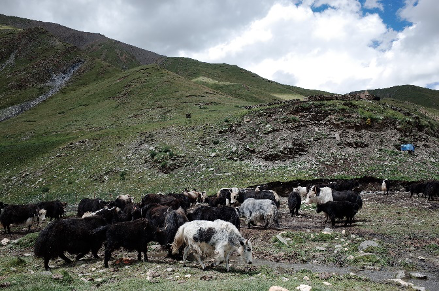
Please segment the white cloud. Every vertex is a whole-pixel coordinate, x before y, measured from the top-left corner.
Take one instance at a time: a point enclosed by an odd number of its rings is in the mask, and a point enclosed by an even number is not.
[[[439,4],[438,0],[406,0],[403,7],[398,11],[399,17],[411,23],[401,31],[393,31],[374,9],[378,9],[381,13],[389,7],[388,3],[380,0],[365,0],[362,7],[360,0],[209,0],[168,0],[156,1],[128,0],[124,1],[88,0],[2,0],[2,13],[58,23],[80,30],[99,33],[145,49],[169,56],[185,56],[208,62],[221,62],[237,65],[270,79],[284,83],[312,89],[318,89],[341,93],[368,88],[375,88],[406,84],[438,86],[439,74]]]
[[[185,52],[186,56],[209,62],[224,62],[239,65],[264,77],[300,87],[325,90],[338,93],[344,93],[360,89],[386,87],[403,84],[413,84],[421,86],[438,82],[438,32],[429,34],[426,30],[432,30],[433,26],[426,20],[433,18],[425,8],[430,0],[421,0],[416,4],[410,3],[401,11],[401,15],[415,24],[398,33],[388,28],[378,14],[363,14],[358,1],[341,0],[339,1],[304,1],[299,4],[281,2],[274,5],[265,16],[245,27],[229,40],[202,52]],[[329,8],[314,13],[313,8],[328,4]],[[251,42],[250,36],[254,36]]]
[[[366,0],[364,4],[364,8],[369,9],[374,9],[376,8],[382,11],[384,10],[383,4],[379,2],[381,1],[379,0]]]

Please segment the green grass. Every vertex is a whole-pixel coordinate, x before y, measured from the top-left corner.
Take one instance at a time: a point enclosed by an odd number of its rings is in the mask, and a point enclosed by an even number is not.
[[[249,71],[243,69],[237,66],[225,64],[212,64],[186,58],[173,58],[169,57],[161,62],[160,66],[180,75],[186,78],[207,86],[215,90],[219,90],[229,95],[252,102],[256,102],[261,103],[287,99],[300,98],[310,95],[319,94],[324,94],[324,92],[316,90],[310,90],[292,86],[284,85],[275,82],[261,77]]]

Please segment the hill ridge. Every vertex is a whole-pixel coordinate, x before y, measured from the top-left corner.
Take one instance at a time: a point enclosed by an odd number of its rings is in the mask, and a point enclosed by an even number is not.
[[[23,29],[30,28],[39,27],[44,29],[61,40],[62,41],[75,46],[83,50],[95,44],[106,42],[113,42],[117,44],[117,46],[134,56],[141,65],[145,65],[155,63],[164,57],[164,56],[123,42],[109,38],[99,33],[85,32],[70,28],[56,23],[46,22],[11,16],[0,14],[0,23],[11,26]]]

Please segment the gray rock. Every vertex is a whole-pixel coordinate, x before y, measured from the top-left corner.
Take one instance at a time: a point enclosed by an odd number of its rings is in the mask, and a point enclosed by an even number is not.
[[[401,279],[408,278],[408,275],[406,271],[404,270],[399,270],[398,272],[397,270],[396,279]]]
[[[359,249],[359,251],[363,251],[365,250],[369,247],[377,247],[378,245],[378,243],[374,241],[368,240],[363,242],[359,245],[358,251]]]
[[[416,272],[411,272],[410,275],[412,278],[423,279],[427,279],[427,276],[423,274]]]

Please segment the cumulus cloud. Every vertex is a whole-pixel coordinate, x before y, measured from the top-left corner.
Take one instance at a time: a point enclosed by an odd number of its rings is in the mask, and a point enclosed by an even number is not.
[[[325,90],[338,93],[404,84],[412,84],[423,86],[438,82],[438,25],[435,14],[436,8],[432,7],[433,1],[408,1],[400,12],[400,16],[413,24],[398,33],[387,26],[377,13],[362,13],[360,2],[347,0],[329,1],[319,1],[303,1],[298,3],[282,2],[274,4],[265,16],[251,23],[235,36],[204,51],[196,52],[184,52],[184,55],[209,62],[224,62],[238,64],[266,78],[301,87]],[[249,35],[258,35],[251,41],[246,41]],[[324,9],[315,9],[324,6]]]
[[[378,0],[366,0],[364,4],[364,7],[368,9],[374,9],[376,8],[383,11],[384,9],[383,4]]]
[[[407,27],[394,30],[383,17],[390,4],[380,0],[366,0],[361,2],[357,0],[237,0],[206,1],[198,0],[172,0],[152,1],[130,0],[125,1],[87,0],[2,0],[2,13],[62,24],[83,31],[98,32],[115,39],[168,56],[184,56],[207,62],[235,64],[267,78],[286,84],[338,93],[404,84],[438,87],[439,57],[438,0],[406,0],[396,16],[408,23]]]

